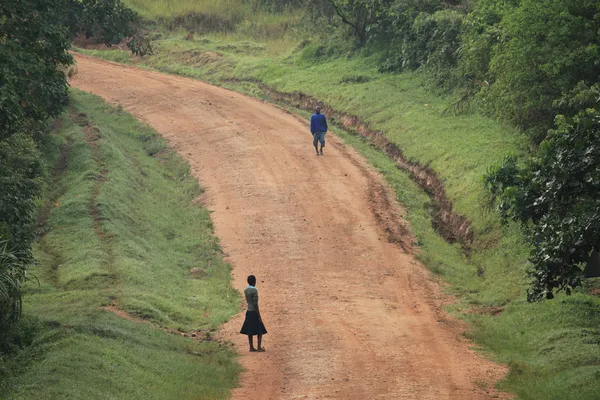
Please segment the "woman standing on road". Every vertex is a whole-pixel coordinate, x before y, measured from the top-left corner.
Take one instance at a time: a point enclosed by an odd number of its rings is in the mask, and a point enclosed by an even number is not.
[[[261,319],[258,303],[258,292],[256,288],[256,277],[253,275],[249,275],[247,279],[249,285],[244,292],[248,304],[245,320],[241,329],[240,333],[247,335],[249,340],[250,352],[264,352],[265,350],[262,346],[262,335],[268,333]],[[257,344],[258,348],[255,348],[253,344],[253,336],[258,335],[258,342]]]

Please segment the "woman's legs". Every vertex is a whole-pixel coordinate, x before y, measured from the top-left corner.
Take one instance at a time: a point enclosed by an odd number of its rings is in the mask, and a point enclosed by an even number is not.
[[[256,351],[256,350],[253,345],[253,335],[248,335],[249,342],[250,352]],[[260,335],[259,337],[259,349],[260,347]]]

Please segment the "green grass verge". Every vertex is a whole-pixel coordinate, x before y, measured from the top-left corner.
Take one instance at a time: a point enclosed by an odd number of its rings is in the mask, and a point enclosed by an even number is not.
[[[598,298],[582,293],[538,304],[530,304],[525,301],[527,255],[529,250],[518,227],[501,225],[497,214],[485,211],[485,193],[481,178],[489,166],[499,162],[507,153],[523,154],[526,150],[526,139],[513,129],[474,113],[456,116],[444,114],[456,99],[432,92],[420,74],[383,75],[376,71],[377,56],[348,56],[332,53],[331,49],[311,42],[293,43],[286,39],[257,42],[239,34],[212,34],[185,41],[183,32],[162,33],[155,55],[140,60],[120,51],[79,51],[110,60],[199,79],[230,88],[257,97],[265,96],[256,84],[238,81],[249,78],[258,80],[283,92],[301,91],[325,101],[337,109],[359,116],[373,128],[381,130],[413,160],[430,166],[439,173],[458,212],[468,217],[473,223],[477,236],[471,259],[465,257],[460,248],[446,243],[432,228],[429,199],[404,172],[398,171],[388,157],[360,138],[339,130],[337,134],[361,152],[386,178],[407,210],[407,215],[420,247],[420,259],[450,285],[449,290],[458,296],[459,302],[450,309],[473,324],[468,334],[491,357],[510,366],[512,371],[498,386],[525,399],[596,399],[600,389],[600,346],[600,319]]]
[[[11,373],[9,392],[0,394],[1,398],[20,399],[226,399],[240,371],[234,351],[227,345],[211,340],[197,341],[164,331],[158,327],[187,331],[200,331],[208,340],[221,323],[238,311],[240,298],[230,285],[229,266],[223,261],[207,210],[192,203],[202,190],[190,174],[188,165],[174,153],[156,133],[127,114],[105,104],[95,96],[74,91],[74,109],[61,119],[63,127],[50,136],[46,152],[49,165],[55,164],[63,151],[63,167],[55,172],[55,181],[48,189],[44,200],[51,205],[45,225],[46,234],[40,239],[35,252],[39,263],[31,272],[40,280],[26,286],[24,315],[38,319],[32,344],[4,363]],[[101,307],[112,304],[150,323],[127,320]]]

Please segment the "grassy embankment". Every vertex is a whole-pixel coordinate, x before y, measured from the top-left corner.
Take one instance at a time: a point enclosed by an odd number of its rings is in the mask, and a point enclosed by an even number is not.
[[[301,91],[328,103],[338,110],[359,116],[374,129],[381,130],[413,160],[431,166],[441,177],[457,211],[471,220],[477,233],[471,257],[466,257],[459,246],[447,244],[432,228],[429,199],[404,172],[397,170],[388,157],[360,138],[338,129],[337,134],[360,151],[386,178],[407,210],[409,219],[421,249],[420,258],[428,267],[450,283],[450,289],[461,300],[453,309],[459,315],[473,323],[473,329],[468,334],[497,360],[509,364],[511,373],[499,384],[500,388],[516,393],[523,399],[595,399],[600,391],[600,329],[600,300],[583,292],[538,304],[528,304],[524,297],[528,249],[517,226],[502,227],[497,214],[486,212],[485,192],[481,178],[489,166],[498,162],[508,153],[523,154],[526,150],[526,138],[511,128],[474,113],[456,116],[442,114],[455,99],[438,95],[427,89],[423,76],[414,72],[387,76],[376,71],[377,56],[338,55],[315,38],[295,39],[292,32],[278,40],[265,40],[259,28],[255,35],[243,23],[233,32],[207,33],[185,41],[187,31],[158,31],[157,54],[140,60],[120,51],[82,51],[106,59],[200,79],[260,97],[265,96],[256,84],[242,80],[255,79],[284,92]],[[208,11],[226,17],[231,10],[225,12],[213,2],[205,1],[193,8],[177,8],[186,1],[150,2],[145,6],[134,0],[129,0],[146,18],[157,20],[165,17],[163,5],[170,4],[169,19],[183,13]],[[285,26],[285,15],[278,17],[280,26]],[[298,16],[288,16],[291,27]],[[250,12],[245,8],[238,7],[238,13]]]
[[[239,296],[230,286],[229,267],[222,259],[207,210],[192,203],[202,190],[190,175],[188,165],[166,146],[164,141],[149,128],[91,95],[75,91],[72,110],[60,120],[62,127],[49,136],[46,151],[48,165],[57,165],[44,197],[40,222],[43,232],[34,252],[39,263],[31,272],[40,280],[28,283],[24,296],[24,313],[34,332],[32,344],[5,363],[13,376],[9,380],[10,390],[0,394],[0,398],[21,399],[105,399],[109,398],[132,399],[227,399],[230,388],[234,386],[240,369],[232,348],[211,339],[212,332],[239,308]],[[118,315],[106,308],[114,305],[132,317]],[[198,340],[182,336],[177,332],[197,332]]]

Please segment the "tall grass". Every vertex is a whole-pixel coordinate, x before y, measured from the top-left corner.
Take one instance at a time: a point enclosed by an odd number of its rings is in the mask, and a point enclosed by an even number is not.
[[[15,252],[8,248],[8,241],[3,241],[0,236],[0,355],[11,351],[12,344],[10,336],[21,313],[21,286],[27,279],[26,265],[22,261]]]
[[[151,1],[145,0],[124,0],[124,3],[148,19],[166,18],[194,13],[199,13],[217,15],[224,18],[228,18],[240,19],[247,15],[250,11],[243,0],[155,0]]]
[[[138,12],[145,19],[157,21],[172,30],[184,30],[188,32],[205,33],[216,33],[220,32],[235,33],[248,37],[267,39],[281,38],[287,35],[296,35],[298,27],[304,14],[303,10],[289,10],[279,13],[271,13],[255,8],[248,2],[241,0],[158,0],[154,1],[138,0],[123,0],[127,5]]]

